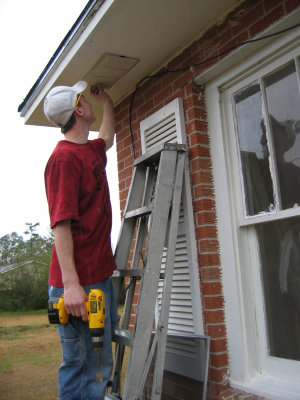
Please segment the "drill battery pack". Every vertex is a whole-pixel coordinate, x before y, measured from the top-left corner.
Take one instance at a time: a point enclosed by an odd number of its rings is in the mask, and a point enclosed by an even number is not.
[[[48,302],[48,317],[49,323],[54,324],[66,324],[68,321],[68,316],[65,309],[64,304],[63,296],[59,297],[61,298],[50,298]]]

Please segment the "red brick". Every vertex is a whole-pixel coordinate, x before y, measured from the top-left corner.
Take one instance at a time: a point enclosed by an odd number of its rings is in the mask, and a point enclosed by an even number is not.
[[[205,157],[200,158],[199,155],[199,150],[198,146],[193,146],[195,147],[190,148],[189,153],[189,157],[191,161],[196,163],[198,164],[198,168],[202,170],[206,170],[211,171],[212,167],[211,160],[208,158],[203,158]]]
[[[210,266],[214,267],[220,265],[220,257],[218,253],[212,254],[211,253],[205,254],[201,253],[199,256],[199,262],[201,267],[210,267]],[[204,290],[205,294],[216,294],[221,293],[213,291],[211,292]]]
[[[209,295],[217,295],[222,294],[222,286],[220,282],[216,281],[217,282],[202,282],[202,293],[204,296]]]
[[[206,161],[198,157],[193,157],[195,158],[191,159],[191,164],[190,162],[192,173],[198,171],[198,179],[199,183],[211,183],[213,182],[213,178],[212,171],[209,167],[210,163],[210,159],[207,159],[207,163]]]
[[[204,302],[205,308],[206,310],[215,309],[219,309],[223,308],[224,304],[224,300],[222,296],[204,296]]]
[[[133,155],[132,154],[132,150],[131,147],[126,147],[126,148],[119,152],[118,157],[119,159],[123,160],[129,156]]]
[[[237,25],[232,27],[233,35],[234,36],[239,35],[242,31],[247,29],[257,21],[261,20],[264,14],[264,11],[262,2],[260,2],[254,6],[251,10],[247,10],[247,6],[244,6],[244,10],[241,8],[236,14],[237,18],[235,20],[236,24]]]
[[[158,105],[162,103],[165,100],[171,96],[172,92],[172,88],[171,86],[167,86],[169,87],[165,88],[157,94],[154,97],[154,105]]]
[[[222,382],[226,380],[227,378],[227,368],[215,368],[211,367],[209,370],[209,379],[215,382]]]
[[[125,188],[125,181],[121,181],[123,182],[119,182],[119,192],[123,191]]]
[[[206,266],[200,268],[201,280],[205,281],[206,280],[215,280],[220,279],[221,275],[220,268],[216,267],[206,267]],[[205,242],[204,240],[203,242]]]
[[[210,238],[216,238],[217,236],[217,228],[214,226],[201,226],[196,229],[197,238],[198,237],[199,239]]]
[[[182,88],[191,82],[193,78],[193,74],[191,70],[189,68],[186,72],[182,73],[181,73],[180,77],[176,79],[173,83],[173,89],[175,92],[178,88]]]
[[[211,184],[213,183],[213,179],[212,172],[210,171],[206,171],[200,170],[198,171],[199,177],[199,182],[203,184]]]
[[[195,199],[197,199],[203,197],[212,197],[214,194],[214,189],[212,185],[207,185],[203,184],[205,185],[199,185],[195,187],[194,191],[195,195]],[[201,182],[200,181],[200,176],[197,175],[199,175],[198,173],[193,175],[194,178],[196,174],[197,176],[198,180],[192,179],[192,181],[194,185],[197,183],[203,183]]]
[[[144,98],[146,99],[153,98],[157,93],[161,91],[161,81],[157,81],[153,83],[152,83],[151,87],[147,90],[143,91]]]
[[[121,181],[126,178],[131,177],[132,173],[132,167],[133,166],[129,167],[121,171],[119,171],[119,180]]]
[[[287,13],[289,13],[297,9],[298,7],[299,9],[299,0],[287,0],[285,6]]]
[[[149,113],[149,112],[153,107],[153,99],[149,99],[147,102],[140,107],[138,107],[137,111],[138,117],[142,117],[141,118],[146,115],[145,114]]]
[[[249,36],[248,31],[244,31],[237,36],[228,43],[220,48],[219,54],[223,56],[221,57],[225,57],[232,51],[237,47],[241,45],[249,39]]]
[[[194,134],[194,135],[196,139],[193,143],[202,143],[209,144],[209,138],[207,134],[207,124],[200,120],[194,119],[194,120],[187,122],[186,129],[186,133],[189,134]],[[198,140],[205,136],[207,138],[205,142],[204,143],[202,140]],[[206,118],[206,117],[207,116],[203,117]]]
[[[226,339],[222,339],[222,338],[220,339],[211,339],[210,342],[210,351],[215,353],[227,351],[227,343]]]
[[[197,119],[203,120],[206,118],[207,114],[205,110],[203,108],[199,107],[194,107],[189,110],[188,109],[187,116],[188,116],[187,120],[190,121]],[[199,126],[198,130],[202,131],[207,132],[207,121],[199,121],[198,124]]]
[[[195,107],[195,106],[197,102],[196,97],[197,96],[193,94],[188,97],[184,99],[184,108],[187,112],[190,108]]]
[[[216,223],[216,213],[214,212],[199,212],[201,213],[197,214],[197,225],[214,224]]]
[[[209,224],[213,224],[216,223],[216,216],[215,212],[201,212],[197,214],[197,225]]]
[[[124,210],[126,203],[126,201],[120,201],[120,209],[123,210]]]
[[[215,204],[214,200],[205,198],[195,201],[194,204],[195,212],[208,211],[216,210],[215,209]]]
[[[128,193],[127,191],[123,191],[119,193],[119,195],[120,201],[121,201],[125,200],[126,201]]]
[[[284,16],[284,11],[282,5],[281,5],[267,15],[253,26],[250,29],[250,37],[254,37],[261,32],[267,28],[272,24],[277,21]]]
[[[227,367],[228,365],[228,355],[225,351],[224,353],[214,354],[213,352],[210,356],[210,365],[213,367],[219,368],[222,367]]]
[[[205,311],[204,314],[204,319],[206,324],[215,323],[224,323],[224,311],[222,310],[211,310],[209,311]]]
[[[278,6],[279,2],[280,1],[274,2],[274,0],[264,0],[264,7],[265,13],[271,12],[270,11]]]
[[[128,117],[128,110],[127,108],[123,108],[118,111],[115,111],[115,120],[119,122],[120,122],[124,119]]]
[[[216,266],[220,265],[220,259],[219,254],[213,254],[207,253],[209,254],[200,254],[199,257],[199,262],[200,266]],[[211,294],[217,294],[215,293],[208,293]]]
[[[226,333],[226,329],[224,324],[218,324],[216,325],[211,324],[207,325],[207,332],[210,337],[214,338],[218,338],[225,337]]]
[[[216,252],[219,251],[219,244],[217,240],[203,240],[201,241],[200,242],[200,251],[203,252],[212,251]]]

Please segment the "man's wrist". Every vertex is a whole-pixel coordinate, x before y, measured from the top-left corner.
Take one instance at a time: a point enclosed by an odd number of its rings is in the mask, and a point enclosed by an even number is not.
[[[79,279],[78,276],[74,277],[69,277],[65,279],[63,279],[63,282],[64,288],[68,288],[70,287],[77,286],[81,283],[79,283]]]

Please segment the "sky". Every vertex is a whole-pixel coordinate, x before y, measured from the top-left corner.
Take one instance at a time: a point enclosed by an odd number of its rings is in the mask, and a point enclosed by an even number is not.
[[[29,126],[24,124],[24,120],[16,110],[38,78],[57,48],[84,8],[88,0],[14,0],[0,0],[1,65],[0,86],[1,131],[0,164],[1,189],[0,196],[0,236],[16,232],[21,236],[26,229],[26,223],[40,223],[39,234],[47,235],[49,227],[49,218],[44,186],[44,171],[47,161],[57,142],[63,138],[59,128]],[[108,159],[107,172],[110,188],[113,213],[113,221],[112,242],[114,247],[117,239],[120,223],[119,197],[118,190],[116,153],[114,147],[107,152]],[[92,133],[90,138],[94,138],[96,133]]]

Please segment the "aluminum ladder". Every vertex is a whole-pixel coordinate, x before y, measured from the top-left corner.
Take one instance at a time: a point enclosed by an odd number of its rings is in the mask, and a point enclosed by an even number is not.
[[[116,346],[112,385],[104,399],[112,399],[133,400],[142,399],[149,371],[153,361],[154,369],[151,400],[159,400],[161,396],[165,353],[176,245],[185,163],[186,149],[185,145],[166,143],[135,160],[132,179],[125,208],[115,255],[117,267],[113,276],[113,282],[117,297],[121,295],[126,280],[127,285],[125,302],[120,329],[116,330],[113,336]],[[129,345],[130,353],[127,369],[124,391],[121,396],[120,379],[125,347]],[[133,331],[128,330],[137,281],[140,281],[138,303]],[[155,329],[153,324],[156,305],[159,280],[163,280],[163,291],[159,317]],[[164,249],[167,249],[165,273],[161,275],[161,266]]]

